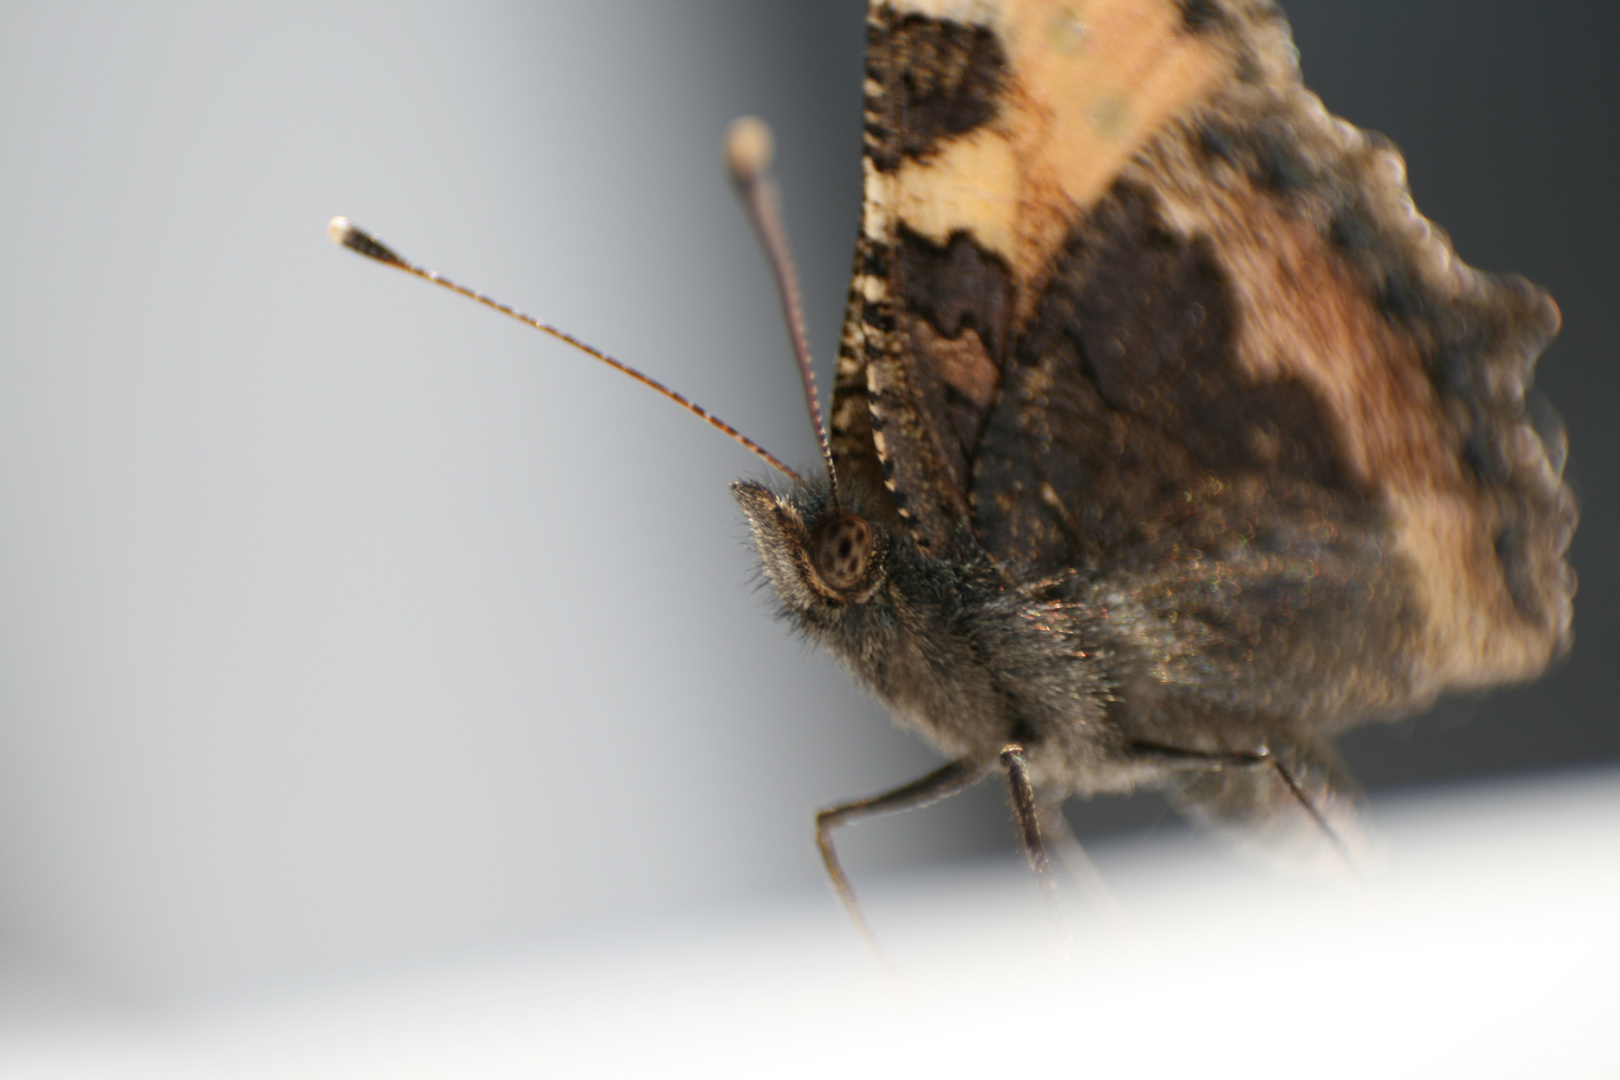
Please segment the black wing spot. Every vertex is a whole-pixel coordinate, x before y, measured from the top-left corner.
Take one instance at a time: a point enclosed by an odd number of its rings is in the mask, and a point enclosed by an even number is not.
[[[1226,29],[1231,19],[1215,0],[1178,0],[1182,18],[1182,28],[1185,33],[1199,35]]]
[[[869,155],[880,171],[893,171],[906,158],[923,158],[935,151],[940,142],[973,130],[991,121],[998,114],[1008,60],[998,36],[988,28],[911,14],[894,21],[891,11],[888,18],[872,24],[869,37],[869,75],[884,87],[882,97],[869,103],[868,119]]]

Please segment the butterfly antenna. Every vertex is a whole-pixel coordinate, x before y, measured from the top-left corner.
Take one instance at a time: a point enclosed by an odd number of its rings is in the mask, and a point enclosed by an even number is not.
[[[757,117],[745,116],[733,122],[727,134],[725,145],[726,160],[776,281],[792,348],[796,358],[810,416],[826,468],[831,503],[838,504],[837,480],[834,462],[822,416],[806,332],[796,270],[781,217],[777,189],[768,171],[773,154],[773,138],[769,127]]]
[[[328,223],[328,234],[333,242],[374,260],[393,267],[477,302],[569,345],[633,379],[679,405],[722,432],[792,480],[801,481],[799,475],[774,455],[727,423],[669,387],[565,332],[484,295],[407,261],[390,248],[343,217],[335,217]]]

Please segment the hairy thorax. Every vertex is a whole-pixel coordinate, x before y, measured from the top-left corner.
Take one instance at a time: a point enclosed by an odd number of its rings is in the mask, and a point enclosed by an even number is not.
[[[940,558],[921,551],[900,532],[875,523],[870,564],[843,579],[844,589],[832,588],[817,567],[836,559],[838,551],[817,558],[831,527],[825,491],[815,486],[779,496],[758,485],[740,484],[734,489],[753,530],[765,574],[780,601],[780,614],[808,639],[832,652],[900,724],[918,732],[943,754],[958,759],[991,760],[1010,741],[1025,745],[1036,784],[1048,790],[1087,794],[1132,788],[1157,772],[1125,754],[1127,736],[1109,721],[1110,649],[1102,645],[1103,631],[1081,606],[1032,597],[1009,587],[987,564]]]

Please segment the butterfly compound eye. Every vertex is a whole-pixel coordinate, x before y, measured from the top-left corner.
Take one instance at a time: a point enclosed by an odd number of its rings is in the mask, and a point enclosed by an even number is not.
[[[862,583],[867,574],[872,557],[873,539],[871,527],[865,520],[852,514],[841,513],[826,520],[817,528],[812,545],[812,555],[816,572],[827,586],[836,591],[848,590]]]

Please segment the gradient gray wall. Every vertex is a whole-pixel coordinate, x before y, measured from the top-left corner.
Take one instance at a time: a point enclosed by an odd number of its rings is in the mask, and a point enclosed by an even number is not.
[[[343,212],[413,257],[560,324],[678,387],[792,460],[814,460],[769,283],[719,168],[718,142],[730,117],[756,111],[776,125],[789,222],[802,259],[814,347],[829,366],[858,204],[860,4],[645,3],[241,6],[6,4],[0,18],[0,963],[135,995],[201,991],[550,934],[817,881],[808,816],[817,805],[909,778],[934,760],[768,619],[725,483],[761,470],[749,456],[645,391],[518,326],[329,247],[323,222]],[[1541,683],[1350,738],[1346,751],[1371,787],[1615,758],[1615,570],[1617,286],[1615,12],[1604,6],[1384,0],[1291,5],[1308,77],[1333,109],[1403,145],[1420,207],[1449,228],[1468,262],[1526,273],[1555,292],[1567,321],[1539,383],[1567,419],[1583,503],[1576,655]],[[857,871],[970,852],[1008,842],[999,794],[988,791],[851,836]],[[1078,809],[1081,826],[1101,830],[1160,818],[1150,798]]]

